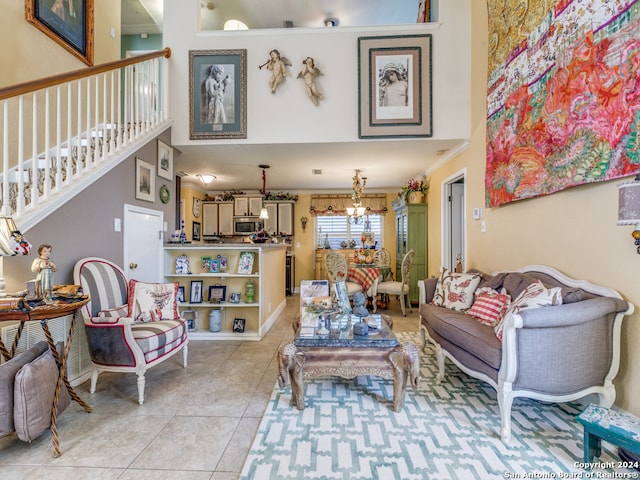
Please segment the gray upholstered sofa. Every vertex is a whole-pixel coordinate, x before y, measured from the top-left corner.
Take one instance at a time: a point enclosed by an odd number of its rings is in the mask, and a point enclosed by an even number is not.
[[[633,312],[633,305],[623,300],[615,290],[570,278],[549,267],[533,265],[511,272],[502,272],[491,275],[479,272],[483,276],[478,287],[489,286],[497,290],[504,286],[513,299],[535,279],[540,279],[547,287],[561,287],[562,305],[529,309],[504,316],[503,342],[498,339],[492,326],[484,325],[465,313],[433,305],[432,301],[438,278],[419,281],[421,330],[425,347],[428,340],[435,345],[439,369],[437,381],[443,381],[445,370],[445,357],[449,359],[468,375],[485,381],[496,389],[501,417],[501,438],[506,444],[511,436],[511,408],[515,397],[526,397],[549,402],[562,402],[576,400],[591,394],[598,394],[600,405],[609,407],[613,404],[616,394],[613,382],[619,367],[621,324],[623,317]]]

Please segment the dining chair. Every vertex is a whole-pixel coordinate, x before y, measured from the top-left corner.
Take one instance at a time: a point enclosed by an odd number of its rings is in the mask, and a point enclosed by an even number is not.
[[[391,257],[390,252],[386,249],[382,247],[378,250],[376,252],[374,256],[374,260],[375,266],[380,267],[384,267],[389,269],[387,274],[382,278],[382,282],[388,280],[391,275]]]
[[[377,287],[377,294],[383,295],[396,296],[400,299],[403,316],[406,316],[405,304],[407,304],[411,313],[412,311],[411,303],[409,297],[411,274],[413,259],[415,253],[413,249],[406,253],[402,260],[401,269],[402,278],[401,281],[384,281],[379,283]]]
[[[347,290],[347,295],[351,297],[354,293],[365,290],[363,288],[358,282],[348,281],[348,263],[346,258],[342,253],[335,251],[329,251],[325,257],[325,269],[329,281],[331,285],[335,285],[335,283],[343,281],[345,282]]]

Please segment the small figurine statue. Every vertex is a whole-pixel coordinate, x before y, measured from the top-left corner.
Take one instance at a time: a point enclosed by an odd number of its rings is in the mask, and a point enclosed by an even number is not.
[[[272,95],[274,94],[279,85],[283,82],[287,74],[286,70],[286,66],[292,66],[291,62],[286,57],[282,57],[277,49],[272,49],[269,53],[270,58],[263,64],[259,66],[259,70],[266,66],[268,70],[272,70],[272,75],[269,83]]]
[[[366,297],[363,292],[356,292],[353,296],[353,303],[354,305],[353,310],[353,314],[357,316],[362,318],[366,317],[370,314],[365,306]]]
[[[37,274],[36,279],[38,281],[39,293],[45,300],[50,300],[53,288],[53,272],[57,271],[57,266],[49,259],[52,251],[52,246],[47,244],[41,244],[38,249],[38,253],[39,257],[34,260],[31,267],[31,271]]]
[[[321,100],[325,97],[318,91],[315,80],[315,77],[322,74],[320,70],[315,67],[315,63],[313,57],[308,57],[303,61],[304,67],[298,74],[296,78],[303,78],[306,84],[306,92],[316,107],[318,104],[318,100]]]

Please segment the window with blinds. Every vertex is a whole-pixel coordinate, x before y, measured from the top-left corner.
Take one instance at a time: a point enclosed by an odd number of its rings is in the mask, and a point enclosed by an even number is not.
[[[362,247],[361,234],[366,228],[375,234],[376,242],[376,249],[383,247],[382,240],[384,237],[383,226],[384,224],[382,215],[369,215],[364,217],[360,224],[350,224],[348,216],[316,216],[316,245],[323,248],[327,238],[332,249],[340,249],[343,241],[348,245],[351,240],[355,240],[355,248]]]

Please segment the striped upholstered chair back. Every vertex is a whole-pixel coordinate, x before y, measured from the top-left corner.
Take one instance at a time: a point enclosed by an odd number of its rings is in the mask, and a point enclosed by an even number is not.
[[[101,258],[94,257],[90,257],[82,260],[79,266],[79,274],[80,284],[87,293],[91,292],[90,302],[85,307],[85,319],[89,319],[97,317],[99,312],[110,310],[126,305],[128,300],[128,283],[124,273],[120,267],[109,261]]]
[[[145,373],[150,368],[182,351],[182,365],[186,369],[188,350],[188,328],[185,318],[168,318],[136,323],[129,315],[129,284],[122,269],[115,264],[103,258],[90,257],[77,260],[74,269],[74,281],[82,287],[85,294],[89,295],[91,301],[81,310],[84,320],[85,334],[93,368],[92,372],[90,392],[95,393],[98,376],[102,371],[123,372],[131,372],[137,375],[138,402],[141,406],[144,401]]]

